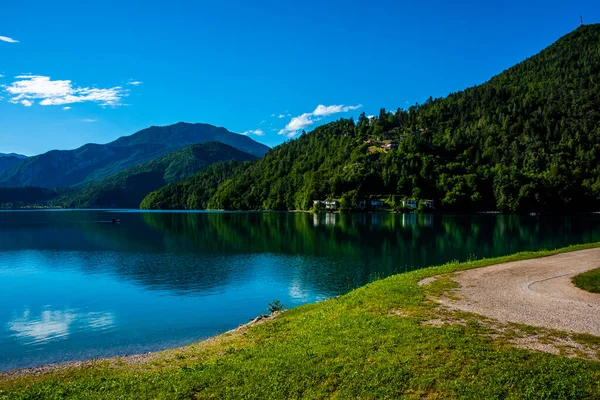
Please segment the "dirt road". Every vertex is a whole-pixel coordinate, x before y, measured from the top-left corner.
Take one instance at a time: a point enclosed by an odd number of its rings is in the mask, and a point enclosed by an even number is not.
[[[445,298],[438,300],[450,308],[480,314],[505,322],[513,322],[561,330],[600,336],[600,295],[587,292],[577,288],[571,282],[572,277],[582,272],[600,267],[600,249],[591,249],[541,258],[507,263],[453,274],[452,278],[462,286],[455,293],[458,300]]]

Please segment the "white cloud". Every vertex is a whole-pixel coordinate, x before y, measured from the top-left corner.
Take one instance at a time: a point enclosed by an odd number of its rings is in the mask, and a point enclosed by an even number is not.
[[[2,74],[0,74],[0,78],[4,78],[4,75]]]
[[[354,106],[334,105],[329,106],[319,105],[317,107],[312,114],[316,116],[327,116],[338,113],[346,112],[358,109],[362,107],[362,104]]]
[[[26,107],[31,107],[33,103],[32,101],[28,100],[21,100],[20,103]]]
[[[138,81],[129,81],[127,84],[129,85],[138,86],[142,84],[144,82]]]
[[[93,102],[103,106],[116,106],[121,105],[122,98],[128,95],[128,91],[119,86],[105,89],[84,87],[74,87],[70,80],[51,80],[50,77],[34,75],[20,75],[15,77],[16,81],[5,87],[5,90],[13,96],[10,101],[14,103],[20,103],[24,104],[23,100],[31,101],[40,99],[39,104],[44,106],[53,105],[61,105],[85,102]]]
[[[0,41],[2,41],[10,43],[18,43],[19,41],[9,37],[4,36],[0,36]]]
[[[87,118],[89,119],[84,119],[81,121],[88,123],[94,123],[98,121],[94,119],[91,119]]]
[[[320,120],[324,117],[339,113],[346,112],[358,109],[362,107],[362,104],[350,106],[338,105],[324,106],[326,105],[318,105],[312,113],[305,113],[299,116],[292,118],[286,126],[277,133],[280,135],[285,135],[290,138],[296,136],[300,130],[304,129],[311,126],[316,122]],[[279,118],[285,117],[284,115],[280,114]]]
[[[243,135],[249,135],[264,136],[264,134],[263,130],[259,129],[255,129],[257,130],[250,130],[240,133]]]
[[[69,110],[72,108],[68,106],[66,106],[61,109],[65,110]]]
[[[298,130],[304,129],[314,124],[314,120],[312,118],[312,113],[305,113],[297,117],[292,118],[290,122],[282,129],[277,133],[281,135],[293,133],[293,137]]]

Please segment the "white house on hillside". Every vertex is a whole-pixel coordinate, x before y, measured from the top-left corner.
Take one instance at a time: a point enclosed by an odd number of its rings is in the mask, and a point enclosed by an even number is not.
[[[371,207],[374,208],[381,208],[385,205],[384,204],[382,201],[378,200],[371,200]]]
[[[402,201],[402,206],[405,208],[412,209],[416,209],[418,206],[418,201],[413,199],[406,199]]]

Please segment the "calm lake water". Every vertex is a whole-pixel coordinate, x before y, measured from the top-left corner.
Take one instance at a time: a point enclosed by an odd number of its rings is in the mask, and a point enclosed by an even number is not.
[[[526,217],[491,215],[464,216],[399,214],[317,215],[302,213],[200,213],[104,211],[67,211],[0,212],[0,370],[66,361],[144,352],[188,344],[233,328],[266,311],[269,302],[279,299],[288,307],[321,300],[342,293],[376,278],[451,261],[502,255],[524,250],[549,249],[577,243],[600,241],[600,216],[556,217]],[[111,217],[121,218],[122,224],[111,224]]]

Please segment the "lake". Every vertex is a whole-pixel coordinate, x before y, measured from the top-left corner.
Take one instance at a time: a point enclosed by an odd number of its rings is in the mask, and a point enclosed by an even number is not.
[[[355,215],[290,213],[161,212],[77,210],[73,211],[0,211],[0,371],[50,363],[146,352],[188,344],[231,329],[262,313],[267,313],[268,303],[278,298],[287,308],[318,301],[346,292],[380,277],[452,261],[504,255],[524,250],[549,249],[577,243],[600,241],[600,215],[565,217],[554,216],[534,217],[494,215],[360,214]],[[120,219],[122,223],[111,224],[112,217]]]

